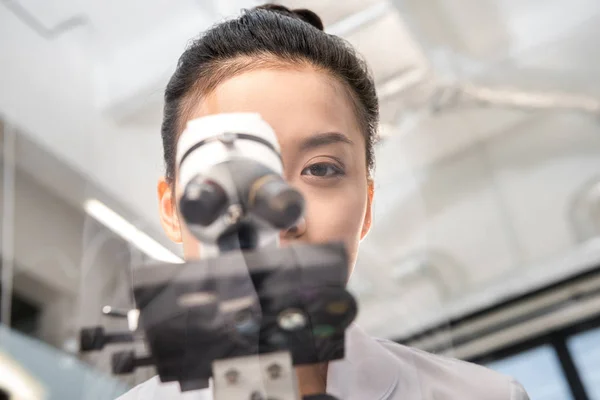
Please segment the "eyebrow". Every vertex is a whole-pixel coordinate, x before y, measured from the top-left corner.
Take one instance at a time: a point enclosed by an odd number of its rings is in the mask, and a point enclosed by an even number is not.
[[[322,133],[312,136],[308,138],[302,142],[300,147],[301,151],[305,151],[325,146],[332,144],[341,143],[352,145],[355,143],[345,135],[341,133],[335,132],[328,132],[326,133]]]

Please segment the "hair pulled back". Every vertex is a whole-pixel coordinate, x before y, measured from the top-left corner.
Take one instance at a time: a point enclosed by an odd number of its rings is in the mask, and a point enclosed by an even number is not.
[[[166,88],[162,132],[162,137],[167,181],[173,183],[175,174],[175,160],[177,137],[184,129],[195,99],[208,93],[224,80],[242,72],[257,68],[301,64],[306,64],[328,73],[343,83],[354,105],[357,118],[365,138],[367,167],[369,175],[374,167],[374,145],[376,141],[379,109],[374,82],[365,62],[345,40],[324,32],[324,26],[318,15],[307,9],[292,10],[280,5],[269,4],[244,11],[240,17],[217,24],[208,30],[190,44],[178,61],[177,67]]]

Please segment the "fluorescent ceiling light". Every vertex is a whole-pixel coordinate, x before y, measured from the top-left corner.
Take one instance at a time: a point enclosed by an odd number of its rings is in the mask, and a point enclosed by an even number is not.
[[[155,240],[126,220],[121,216],[96,199],[90,199],[85,202],[84,208],[87,213],[101,223],[136,247],[145,254],[154,259],[165,262],[176,263],[183,263],[184,261]]]

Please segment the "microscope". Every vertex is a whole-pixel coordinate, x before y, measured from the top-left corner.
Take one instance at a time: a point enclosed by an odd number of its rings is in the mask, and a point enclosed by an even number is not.
[[[127,374],[142,366],[154,365],[161,382],[178,382],[182,392],[212,387],[214,400],[299,400],[294,366],[327,362],[344,358],[345,332],[358,313],[356,301],[345,288],[348,271],[348,259],[343,245],[338,243],[279,245],[279,232],[295,226],[304,215],[304,200],[301,194],[285,182],[279,145],[274,131],[257,113],[233,113],[212,115],[189,121],[178,142],[177,161],[178,184],[181,190],[178,200],[179,211],[185,225],[201,244],[201,258],[181,264],[160,263],[134,268],[132,273],[135,308],[127,312],[118,313],[105,306],[104,314],[128,318],[129,331],[125,333],[108,333],[100,326],[81,330],[81,351],[101,350],[106,344],[144,341],[150,354],[139,356],[133,351],[121,351],[112,355],[113,374]],[[324,394],[304,399],[330,399],[334,398]]]

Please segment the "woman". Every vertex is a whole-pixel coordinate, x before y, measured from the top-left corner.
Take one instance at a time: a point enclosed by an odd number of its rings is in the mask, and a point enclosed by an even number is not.
[[[162,129],[166,174],[158,186],[162,225],[171,239],[183,245],[186,259],[198,258],[198,243],[182,224],[174,200],[179,189],[175,177],[175,156],[177,139],[188,120],[212,114],[232,112],[258,112],[274,128],[281,146],[285,178],[304,194],[307,205],[304,223],[280,234],[282,242],[301,242],[318,243],[342,240],[347,247],[351,270],[356,260],[359,243],[369,231],[372,218],[373,183],[371,176],[374,164],[373,148],[376,136],[379,110],[374,84],[365,64],[348,44],[341,39],[323,32],[323,24],[317,15],[307,10],[290,10],[281,6],[267,5],[247,11],[239,18],[221,23],[205,33],[185,51],[166,90],[164,119]],[[346,358],[328,365],[303,366],[296,369],[300,391],[303,396],[327,392],[344,400],[399,399],[440,399],[507,400],[527,399],[526,393],[518,383],[481,367],[431,355],[393,343],[370,338],[355,326],[347,333]],[[179,393],[178,384],[162,384],[155,378],[130,391],[121,399],[211,399],[210,391]]]

